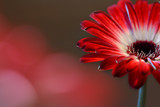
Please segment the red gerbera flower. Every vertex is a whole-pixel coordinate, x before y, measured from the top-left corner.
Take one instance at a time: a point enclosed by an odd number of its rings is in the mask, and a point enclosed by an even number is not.
[[[129,83],[133,88],[140,88],[144,84],[146,80],[148,75],[152,73],[156,79],[160,84],[160,25],[160,3],[156,2],[152,4],[148,4],[147,0],[137,0],[135,4],[132,4],[130,0],[120,0],[117,5],[113,5],[107,8],[108,14],[102,11],[98,11],[91,13],[90,17],[94,19],[97,22],[85,20],[81,23],[82,29],[97,37],[89,37],[79,40],[78,45],[81,48],[85,51],[90,53],[81,57],[81,61],[86,63],[91,62],[101,61],[99,68],[101,70],[106,70],[113,69],[112,73],[114,77],[121,77],[128,73],[128,77]]]

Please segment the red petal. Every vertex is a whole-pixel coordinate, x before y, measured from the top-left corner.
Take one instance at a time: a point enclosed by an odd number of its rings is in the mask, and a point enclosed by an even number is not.
[[[98,48],[100,47],[91,43],[87,45],[84,45],[82,48],[83,51],[92,53],[96,53],[96,48],[97,50]]]
[[[96,51],[98,54],[111,55],[116,55],[119,56],[124,54],[115,48],[116,49],[108,47],[107,47],[105,48],[100,48]]]
[[[81,25],[83,30],[84,30],[89,27],[94,27],[103,31],[105,30],[99,25],[95,22],[93,21],[87,20],[83,20],[85,21],[82,21],[80,25]]]
[[[118,47],[112,46],[105,41],[104,41],[101,39],[93,37],[86,37],[88,38],[84,38],[80,40],[79,40],[77,44],[78,46],[79,47],[83,49],[83,51],[94,53],[99,49],[103,48],[104,49],[113,50],[121,52],[117,49],[116,48]]]
[[[129,60],[124,60],[122,61],[115,66],[112,72],[112,75],[115,77],[121,77],[125,75],[126,73],[127,75],[127,68],[126,64],[127,64]]]
[[[153,70],[152,74],[159,84],[160,84],[160,70]]]
[[[94,28],[87,28],[86,31],[91,34],[104,40],[109,44],[114,45],[112,46],[117,46],[117,41],[112,38],[107,34],[103,32],[98,29]]]
[[[133,72],[129,72],[129,73],[128,77],[130,86],[134,88],[138,89],[143,86],[147,79],[147,75],[143,75],[140,73],[139,72],[139,71],[135,69]]]
[[[135,60],[131,60],[127,65],[127,71],[130,72],[134,70],[139,64],[139,61]]]
[[[113,47],[108,47],[103,45],[99,45],[92,43],[88,43],[86,44],[82,47],[83,51],[88,52],[94,53],[105,54],[103,55],[108,54],[113,54],[111,53],[116,54],[121,54],[121,52],[117,49]],[[102,49],[108,50],[106,51],[102,51]]]
[[[108,57],[107,55],[96,54],[92,53],[93,54],[88,54],[83,56],[80,58],[81,62],[87,63],[90,62],[94,62],[101,61]]]
[[[135,5],[135,9],[139,22],[141,25],[142,26],[143,26],[148,23],[149,12],[149,8],[147,0],[137,0]]]
[[[118,39],[111,33],[111,32],[104,28],[102,27],[104,26],[101,26],[96,23],[92,21],[86,20],[85,20],[81,22],[82,30],[87,30],[89,28],[93,28],[98,30],[106,34],[104,35],[107,35],[108,38],[108,36],[116,40]],[[91,32],[91,34],[92,34],[92,33]],[[95,34],[95,36],[96,36],[96,35]],[[101,38],[101,37],[100,36],[100,38]],[[103,38],[103,37],[102,36],[102,38]]]
[[[126,2],[130,2],[131,4],[131,1],[129,0],[119,0],[118,5],[125,13],[126,11],[126,10],[125,6]]]
[[[149,10],[151,11],[153,4],[149,4]]]
[[[150,70],[150,65],[147,63],[141,60],[140,61],[139,66],[141,67],[139,68],[143,75],[144,74],[148,74],[146,75],[150,74],[151,68]]]
[[[103,61],[101,63],[99,67],[100,70],[106,70],[113,69],[113,68],[116,64],[116,59],[119,57],[117,56],[111,56],[107,58]]]
[[[100,47],[113,47],[109,44],[107,44],[107,42],[102,40],[102,39],[97,38],[93,37],[86,37],[88,38],[84,38],[78,41],[77,46],[81,48],[84,46],[88,45],[89,44],[96,45]]]
[[[80,48],[82,48],[86,42],[95,41],[100,41],[96,39],[98,38],[92,37],[88,37],[80,39],[77,43],[77,46]]]
[[[121,26],[124,31],[128,32],[129,28],[131,28],[131,26],[127,15],[124,11],[120,10],[122,9],[120,8],[116,5],[112,5],[114,6],[111,6],[108,8],[107,9],[109,13],[117,23]]]
[[[140,72],[141,70],[141,73],[145,75],[146,74],[150,74],[151,68],[150,70],[150,65],[147,63],[141,60],[132,60],[128,63],[127,67],[127,71],[130,72],[134,71],[137,67],[139,70]]]
[[[130,87],[137,88],[137,89],[144,85],[145,82],[147,78],[148,74],[147,74],[150,70],[150,69],[149,65],[144,62],[135,60],[133,60],[129,62],[127,66],[127,70],[129,71],[128,80],[129,78],[129,84],[132,86]]]
[[[136,13],[132,4],[128,2],[126,4],[126,8],[128,16],[130,20],[130,22],[132,26],[134,29],[138,29],[139,27],[138,19]]]
[[[148,26],[150,27],[154,26],[155,29],[158,29],[160,18],[160,3],[157,2],[153,4],[150,15]]]
[[[97,11],[93,13],[89,16],[92,18],[97,21],[100,25],[104,27],[109,31],[115,36],[118,36],[119,32],[121,32],[122,31],[120,27],[118,25],[109,15],[102,11]]]

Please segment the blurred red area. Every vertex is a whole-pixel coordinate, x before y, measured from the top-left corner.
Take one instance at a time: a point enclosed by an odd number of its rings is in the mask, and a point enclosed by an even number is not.
[[[1,69],[0,72],[0,107],[31,107],[35,105],[38,99],[38,97],[36,91],[33,87],[31,83],[22,75],[17,72],[18,71],[13,70]]]
[[[79,62],[75,60],[73,56],[67,54],[57,53],[56,54],[52,54],[47,56],[43,61],[36,66],[33,70],[26,72],[29,78],[30,78],[38,93],[40,93],[41,99],[43,103],[42,103],[44,107],[97,107],[117,107],[123,100],[124,95],[122,95],[124,88],[120,87],[120,85],[116,84],[116,83],[113,78],[109,77],[106,73],[99,72],[96,70],[91,66],[82,66]]]
[[[0,44],[1,46],[0,51],[1,49],[1,59],[3,67],[5,66],[3,65],[15,68],[21,68],[26,69],[37,63],[41,58],[43,58],[46,53],[46,45],[43,37],[41,33],[36,29],[29,26],[22,26],[15,28],[5,34],[5,38],[3,40]]]
[[[47,45],[44,37],[42,33],[38,30],[30,26],[20,26],[15,28],[10,26],[7,21],[1,20],[4,19],[0,17],[0,22],[3,22],[0,25],[0,39],[1,37],[0,46],[0,95],[0,107],[36,107],[34,106],[43,107],[116,107],[124,101],[122,99],[126,97],[123,92],[124,88],[119,85],[110,77],[105,73],[99,72],[90,65],[83,65],[71,55],[63,53],[49,53]]]

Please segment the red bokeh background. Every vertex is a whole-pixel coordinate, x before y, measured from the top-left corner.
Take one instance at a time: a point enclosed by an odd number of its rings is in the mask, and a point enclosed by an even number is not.
[[[132,89],[128,84],[127,76],[119,79],[111,77],[111,71],[107,71],[101,72],[97,70],[98,63],[86,64],[80,63],[79,59],[84,53],[79,49],[76,46],[77,41],[82,38],[90,35],[82,31],[81,31],[79,23],[85,19],[90,19],[88,15],[95,10],[105,10],[107,6],[114,4],[118,1],[114,0],[111,1],[107,0],[96,1],[86,0],[81,0],[77,1],[73,0],[62,1],[50,0],[0,0],[1,5],[0,26],[0,107],[136,107],[138,90]],[[150,76],[148,82],[147,105],[146,107],[159,107],[159,91],[160,87],[156,81]]]

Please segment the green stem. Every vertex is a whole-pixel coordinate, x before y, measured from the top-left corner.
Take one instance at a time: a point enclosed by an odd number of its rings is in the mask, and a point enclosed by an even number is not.
[[[138,100],[137,107],[145,107],[146,97],[147,87],[146,83],[147,84],[146,82],[143,86],[143,88],[142,86],[139,90]]]

